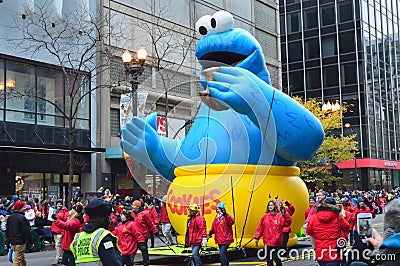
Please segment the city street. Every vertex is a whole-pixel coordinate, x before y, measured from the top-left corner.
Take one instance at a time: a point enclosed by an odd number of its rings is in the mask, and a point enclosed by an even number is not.
[[[26,254],[28,266],[50,266],[54,259],[55,251],[53,249],[45,251]],[[247,250],[245,258],[243,252],[239,251],[232,255],[236,258],[231,259],[230,265],[266,265],[265,261],[258,259],[255,250]],[[172,257],[170,258],[158,256],[151,256],[151,265],[184,265],[188,263],[181,257]],[[314,266],[315,264],[313,260],[299,256],[288,260],[282,263],[287,266]],[[295,248],[298,252],[296,253],[302,254],[302,250],[310,248],[310,240],[301,240]],[[378,230],[378,232],[382,233],[383,223],[383,215],[379,215],[373,220],[374,224],[374,228]],[[203,259],[204,265],[219,265],[218,260],[218,255],[213,257]],[[11,265],[8,261],[7,256],[2,256],[0,259],[0,266]],[[139,253],[135,259],[135,260],[139,266],[141,263],[141,257]]]

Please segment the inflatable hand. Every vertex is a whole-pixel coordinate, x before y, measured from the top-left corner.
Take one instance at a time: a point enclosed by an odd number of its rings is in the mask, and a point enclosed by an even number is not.
[[[250,113],[256,104],[262,102],[263,105],[268,104],[261,89],[250,77],[255,75],[244,69],[236,67],[220,67],[220,72],[214,72],[213,75],[215,81],[209,81],[208,84],[210,92],[212,97],[217,99],[239,113],[246,115]]]
[[[122,129],[122,135],[121,146],[124,151],[134,158],[138,160],[140,157],[140,162],[146,166],[154,169],[153,163],[150,158],[152,154],[156,152],[161,142],[160,137],[157,133],[156,128],[156,121],[157,113],[152,113],[144,119],[137,117],[133,117],[132,122],[127,124],[125,129]]]

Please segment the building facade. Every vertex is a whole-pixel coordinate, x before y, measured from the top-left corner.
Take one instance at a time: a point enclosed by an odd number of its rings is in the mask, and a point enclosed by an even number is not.
[[[263,47],[268,68],[270,72],[273,85],[277,88],[281,89],[280,58],[278,28],[278,3],[270,0],[214,1],[186,0],[138,1],[116,0],[103,0],[102,5],[102,15],[115,22],[103,30],[111,32],[118,23],[123,25],[124,31],[122,40],[110,33],[110,40],[103,46],[113,52],[115,56],[109,75],[102,76],[101,81],[114,80],[115,86],[110,87],[110,92],[98,96],[97,107],[101,125],[97,131],[97,146],[106,147],[106,154],[98,154],[98,168],[97,176],[101,176],[101,184],[108,187],[122,195],[137,195],[138,187],[142,187],[145,191],[160,197],[163,190],[158,188],[166,185],[158,175],[136,165],[134,172],[138,177],[140,185],[134,182],[128,170],[120,148],[120,99],[119,88],[129,88],[129,76],[126,77],[121,59],[122,52],[127,49],[133,52],[143,47],[148,51],[149,55],[143,75],[139,77],[139,92],[144,92],[147,96],[144,113],[158,112],[158,129],[165,127],[163,134],[169,137],[183,138],[190,125],[190,120],[195,117],[200,100],[197,96],[197,91],[202,90],[199,82],[199,67],[194,54],[196,41],[199,37],[194,30],[196,21],[204,15],[210,15],[220,10],[227,10],[233,14],[235,21],[235,27],[241,27],[253,34]]]
[[[42,30],[46,29],[54,37],[67,28],[61,28],[69,22],[68,15],[76,12],[72,7],[81,7],[81,2],[70,5],[72,3],[64,3],[59,10],[48,8],[53,7],[54,1],[42,1],[1,1],[0,7],[2,11],[0,33],[2,37],[0,41],[0,179],[2,183],[0,187],[0,196],[7,196],[16,194],[22,198],[43,200],[49,198],[62,198],[68,196],[68,186],[72,183],[72,193],[83,185],[90,187],[92,182],[92,154],[95,150],[92,139],[93,118],[91,89],[96,84],[91,82],[93,74],[84,70],[76,72],[78,68],[73,64],[68,65],[61,57],[66,54],[61,45],[53,51],[61,58],[49,54],[43,46],[37,50],[38,43],[44,42],[51,43]],[[69,111],[77,107],[72,130],[73,139],[71,139],[69,120]],[[75,151],[73,161],[68,160],[72,142]],[[71,183],[69,179],[69,164],[74,165]],[[77,31],[77,38],[84,38],[82,34]],[[33,30],[33,36],[23,29]],[[77,50],[84,46],[76,45]],[[75,34],[69,36],[72,41]],[[71,92],[75,94],[76,98],[71,96]],[[71,48],[69,55],[73,53]]]
[[[323,102],[347,104],[349,110],[344,116],[342,129],[336,133],[346,135],[356,133],[359,151],[354,160],[338,163],[344,173],[343,186],[352,188],[373,189],[390,189],[399,185],[400,153],[399,92],[400,51],[399,34],[399,1],[349,0],[310,0],[306,1],[296,0],[279,0],[282,61],[283,91],[291,95],[297,95],[304,99],[315,98]],[[354,180],[350,180],[351,175],[355,176]],[[347,123],[351,127],[344,127]]]

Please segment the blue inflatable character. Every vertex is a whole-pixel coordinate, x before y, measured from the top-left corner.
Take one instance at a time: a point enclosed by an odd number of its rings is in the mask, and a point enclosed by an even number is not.
[[[202,103],[186,138],[177,140],[159,136],[156,129],[156,113],[149,114],[145,120],[135,116],[122,132],[123,139],[121,145],[124,151],[134,159],[171,181],[174,179],[174,169],[180,166],[214,164],[241,164],[293,166],[296,161],[309,159],[321,145],[324,135],[320,121],[309,111],[287,95],[272,87],[261,46],[249,32],[239,28],[233,28],[233,16],[225,11],[219,11],[213,15],[203,16],[196,24],[196,29],[203,37],[196,45],[196,56],[201,65],[201,70],[218,67],[219,72],[212,73],[212,81],[208,81],[201,75],[202,82],[209,92],[209,96],[203,96],[208,93],[202,93],[204,100],[212,98],[225,108],[215,110]]]

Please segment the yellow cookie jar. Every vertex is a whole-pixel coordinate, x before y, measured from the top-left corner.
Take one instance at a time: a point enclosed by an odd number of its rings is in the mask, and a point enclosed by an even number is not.
[[[300,229],[304,222],[304,214],[308,204],[308,193],[305,184],[299,177],[299,168],[292,166],[269,166],[233,164],[216,164],[207,166],[197,165],[175,168],[175,179],[168,189],[167,200],[167,211],[172,225],[178,234],[178,243],[184,245],[189,204],[196,203],[200,205],[201,212],[206,220],[208,233],[216,214],[216,205],[220,202],[226,202],[226,209],[228,213],[235,217],[236,222],[233,228],[235,242],[230,246],[245,246],[249,248],[255,248],[255,242],[251,241],[256,231],[259,222],[266,210],[267,204],[270,198],[276,198],[293,203],[296,210],[292,218],[291,232],[288,245],[291,246],[297,243],[297,237],[295,233]],[[208,245],[215,245],[211,238]]]

